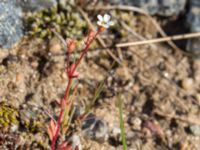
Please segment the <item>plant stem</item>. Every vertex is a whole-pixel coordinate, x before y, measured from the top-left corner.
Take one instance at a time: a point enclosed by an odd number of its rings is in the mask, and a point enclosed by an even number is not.
[[[100,32],[99,29],[96,33],[86,46],[82,51],[83,51],[76,64],[73,70],[73,72],[74,72],[80,63],[85,54],[86,54],[89,47],[93,41],[97,36]]]
[[[67,102],[68,96],[71,84],[71,82],[73,78],[69,75],[68,74],[69,79],[67,84],[67,88],[66,88],[64,96],[61,102],[61,108],[58,120],[56,126],[56,131],[51,144],[51,150],[55,150],[55,146],[59,133],[61,125],[63,115],[65,107],[62,106],[63,102],[66,106]],[[69,72],[73,75],[75,71],[80,63],[82,59],[85,55],[87,52],[89,47],[93,41],[97,36],[100,32],[100,30],[98,30],[94,36],[90,39],[88,38],[89,41],[88,42],[82,52],[82,53],[77,62],[75,65],[74,69],[71,71],[68,70],[70,69],[69,64],[69,57],[70,53],[68,56],[66,62],[66,73],[69,74]]]
[[[127,150],[126,137],[124,123],[123,117],[122,102],[121,95],[118,95],[118,100],[119,114],[120,123],[121,135],[123,147],[123,150]]]
[[[64,108],[61,108],[61,109],[57,123],[56,127],[57,125],[57,127],[55,135],[53,138],[51,145],[51,150],[55,150],[55,144],[58,137],[59,129],[60,131],[61,122],[64,110]],[[68,97],[68,95],[69,91],[72,79],[73,78],[69,78],[69,79],[65,93],[64,97],[62,101],[64,101],[65,105]]]

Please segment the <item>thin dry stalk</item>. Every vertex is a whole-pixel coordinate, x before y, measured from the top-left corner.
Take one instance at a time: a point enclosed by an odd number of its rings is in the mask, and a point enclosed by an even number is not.
[[[200,37],[200,32],[196,32],[198,33],[191,33],[178,35],[165,37],[161,38],[152,39],[150,40],[140,41],[132,42],[122,43],[116,44],[116,47],[124,47],[137,46],[147,44],[159,43],[169,41],[176,40],[180,40],[193,38]]]

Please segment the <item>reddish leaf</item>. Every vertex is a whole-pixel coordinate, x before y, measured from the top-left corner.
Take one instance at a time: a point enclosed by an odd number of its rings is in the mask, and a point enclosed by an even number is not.
[[[63,143],[58,146],[58,150],[72,150],[72,146],[71,145],[67,145],[68,143],[69,142],[65,142]]]
[[[53,120],[51,120],[47,129],[47,131],[51,141],[52,141],[57,129],[56,124]]]

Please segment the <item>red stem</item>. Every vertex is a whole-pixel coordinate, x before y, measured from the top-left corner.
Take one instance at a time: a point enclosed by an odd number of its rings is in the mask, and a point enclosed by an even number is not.
[[[57,127],[55,135],[53,138],[51,145],[51,150],[55,150],[55,144],[58,137],[59,129],[60,131],[61,122],[64,110],[64,108],[61,108],[61,109],[57,123],[56,127],[57,125]],[[65,103],[66,103],[69,91],[72,79],[73,78],[69,78],[68,85],[67,86],[63,100]]]
[[[97,36],[100,32],[100,30],[98,30],[98,31],[90,40],[86,42],[87,44],[85,48],[84,48],[82,53],[77,62],[73,70],[71,71],[69,71],[69,55],[67,58],[66,63],[67,67],[66,65],[67,68],[66,69],[68,74],[70,74],[69,73],[73,75],[75,71],[80,63],[85,54],[86,54],[89,47],[93,41]],[[61,125],[64,109],[66,107],[62,108],[61,109],[57,123],[56,127],[57,125],[57,127],[55,135],[53,138],[51,145],[51,150],[55,150],[55,146],[56,140],[57,140]],[[69,79],[68,82],[67,87],[65,91],[65,94],[62,100],[66,104],[68,98],[68,94],[70,89],[71,82],[73,78],[68,75]]]
[[[79,59],[76,64],[72,72],[74,72],[80,63],[82,59],[87,52],[88,49],[90,45],[100,32],[100,30],[98,30],[98,31],[89,42],[88,44],[86,41],[87,44],[85,48],[84,48],[82,53],[80,57],[79,58]]]

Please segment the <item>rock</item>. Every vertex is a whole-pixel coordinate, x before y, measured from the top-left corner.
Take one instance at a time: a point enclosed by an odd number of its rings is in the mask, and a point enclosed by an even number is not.
[[[121,129],[118,127],[113,127],[113,128],[109,136],[109,138],[113,141],[117,142],[118,144],[121,140]]]
[[[124,80],[131,80],[132,78],[132,77],[127,68],[125,67],[120,67],[116,69],[116,75],[120,78]]]
[[[82,129],[84,136],[91,139],[99,142],[103,142],[107,139],[108,135],[108,128],[106,123],[98,118],[94,115],[93,114],[89,114],[85,120],[83,121],[82,125]]]
[[[189,12],[187,16],[187,23],[191,32],[200,32],[200,1],[198,0],[192,0],[190,6],[191,6]],[[188,40],[187,47],[186,49],[189,51],[191,51],[195,53],[199,51],[200,43],[200,38],[194,38],[196,39],[192,39]]]
[[[15,6],[15,4],[13,0],[7,0],[5,1],[1,1],[0,4],[0,47],[5,48],[11,48],[12,45],[20,39],[23,35],[23,26],[21,17],[21,13],[22,13],[21,9]]]
[[[200,136],[200,126],[198,125],[190,125],[189,128],[192,134],[194,134],[196,136]]]
[[[52,38],[49,43],[49,52],[53,54],[61,54],[62,52],[62,46],[60,42],[57,38]]]
[[[118,3],[131,5],[142,8],[143,9],[149,13],[149,14],[153,15],[157,14],[163,16],[168,16],[177,15],[182,11],[184,10],[186,2],[186,0],[113,0],[110,2],[114,3]]]
[[[82,147],[81,142],[79,136],[75,135],[73,135],[69,140],[72,144],[72,146],[73,150],[77,150],[75,149],[79,150],[82,150]]]
[[[194,32],[199,32],[200,30],[200,1],[198,0],[192,0],[190,5],[191,5],[189,12],[187,16],[187,22],[189,25],[191,31]]]
[[[24,11],[34,11],[41,10],[45,8],[49,8],[56,5],[57,4],[56,0],[16,0],[16,2],[17,6],[21,7]]]
[[[0,47],[5,48],[11,48],[13,44],[17,42],[24,34],[24,27],[22,19],[22,9],[28,11],[33,11],[40,10],[42,9],[51,7],[56,5],[57,4],[56,0],[2,0],[4,1],[0,1]]]
[[[187,79],[183,79],[181,84],[184,89],[188,91],[191,91],[193,87],[194,82],[192,78],[185,78]]]
[[[131,117],[129,120],[129,124],[130,123],[133,130],[141,130],[142,120],[139,118],[135,117]]]

